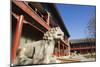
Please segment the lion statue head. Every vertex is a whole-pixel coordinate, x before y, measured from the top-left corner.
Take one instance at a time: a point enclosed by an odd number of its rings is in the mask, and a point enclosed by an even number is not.
[[[61,31],[60,27],[54,27],[56,28],[52,28],[44,34],[43,39],[51,40],[55,39],[59,39],[63,40],[64,36],[64,34],[62,30]]]

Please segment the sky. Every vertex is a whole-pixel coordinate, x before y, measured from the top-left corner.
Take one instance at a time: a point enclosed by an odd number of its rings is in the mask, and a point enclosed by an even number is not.
[[[87,27],[89,22],[92,17],[96,15],[95,13],[96,11],[96,7],[95,6],[79,5],[65,4],[56,4],[56,6],[63,20],[66,27],[67,28],[70,35],[70,39],[75,39],[86,38],[88,34],[87,33]]]

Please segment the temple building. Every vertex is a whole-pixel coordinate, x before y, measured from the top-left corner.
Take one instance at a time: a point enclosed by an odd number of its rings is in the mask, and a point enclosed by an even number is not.
[[[96,49],[96,40],[93,38],[90,38],[86,39],[76,39],[70,40],[71,44],[70,45],[71,49],[70,47],[71,53],[75,52],[81,54],[94,53],[95,53]]]
[[[30,42],[35,41],[42,40],[42,38],[45,32],[49,30],[51,28],[59,26],[64,33],[64,40],[59,41],[55,46],[54,50],[54,54],[53,55],[58,57],[63,56],[68,56],[70,55],[70,51],[69,38],[70,36],[68,31],[64,24],[64,23],[62,19],[58,10],[57,9],[55,4],[48,3],[44,3],[30,2],[12,0],[11,3],[12,6],[11,9],[12,7],[11,11],[12,9],[11,13],[12,29],[11,27],[12,31],[12,62],[16,56],[16,51],[18,47],[22,47],[25,46],[25,43],[32,43]],[[74,48],[74,44],[72,43],[71,51],[76,50],[78,50],[73,48],[72,48],[73,46]],[[75,45],[75,46],[80,45],[82,44],[79,44],[81,43]],[[78,51],[80,51],[79,49]]]

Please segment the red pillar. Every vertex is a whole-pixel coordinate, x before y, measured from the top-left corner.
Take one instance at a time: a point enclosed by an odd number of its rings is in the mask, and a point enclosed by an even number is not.
[[[61,54],[60,51],[60,41],[58,41],[58,48],[59,52],[58,56],[59,58]]]
[[[65,49],[64,48],[64,44],[62,44],[63,46],[63,57],[65,54],[64,53]]]
[[[19,46],[19,43],[22,30],[24,17],[23,15],[20,15],[18,19],[17,18],[17,23],[14,35],[13,39],[12,50],[12,64],[16,63],[15,62],[16,56],[16,51]]]

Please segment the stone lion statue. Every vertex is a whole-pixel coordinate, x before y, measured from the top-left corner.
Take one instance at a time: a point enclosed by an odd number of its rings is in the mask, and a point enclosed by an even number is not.
[[[50,30],[45,33],[44,32],[43,40],[35,41],[37,42],[29,43],[25,44],[25,47],[23,48],[19,48],[17,52],[16,63],[14,64],[18,65],[22,65],[35,64],[46,64],[50,63],[50,60],[52,59],[50,59],[52,56],[54,49],[55,43],[62,39],[63,39],[64,35],[63,31],[59,28],[61,27],[54,27],[56,28],[51,28]]]

